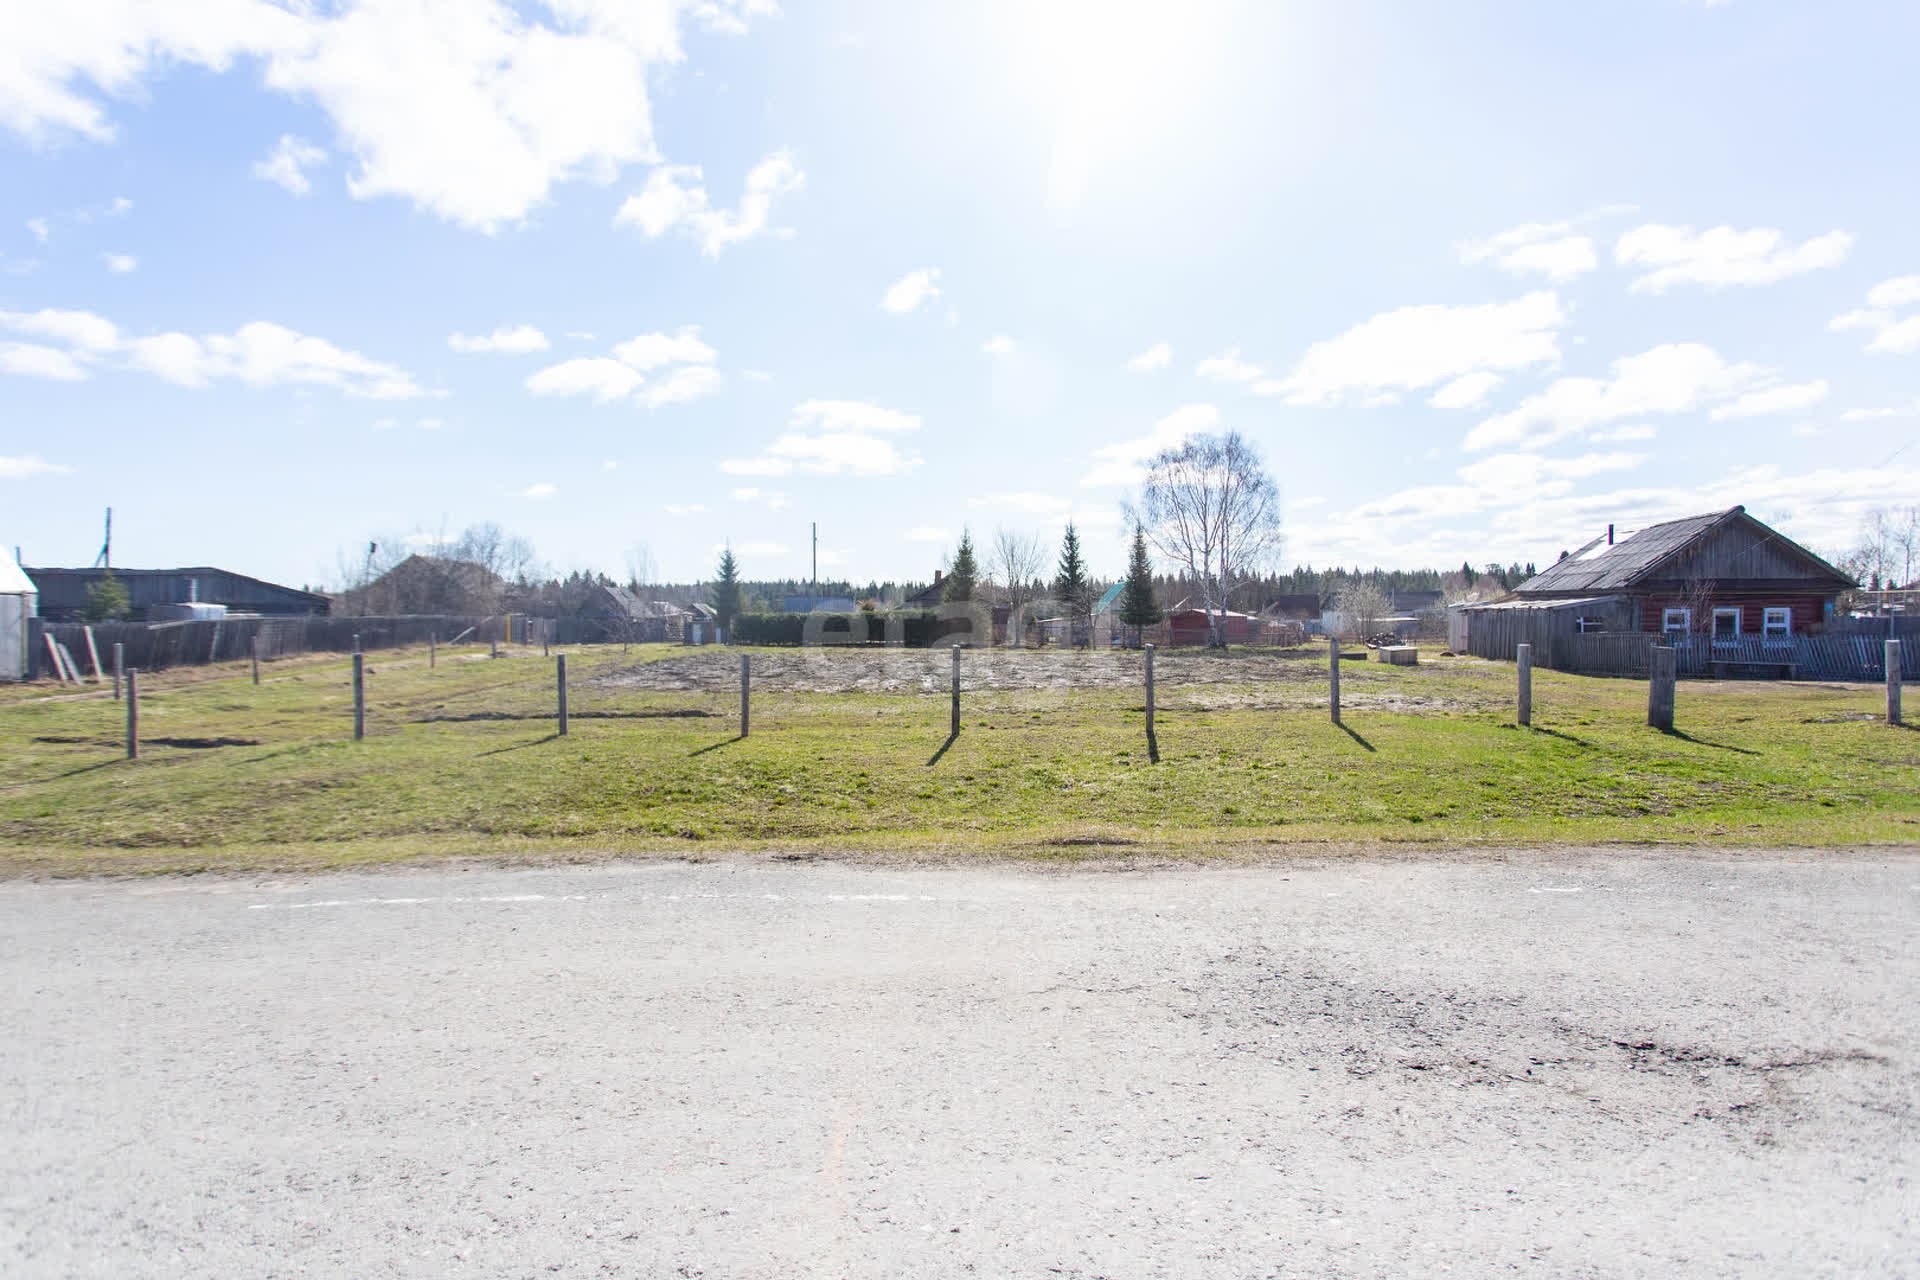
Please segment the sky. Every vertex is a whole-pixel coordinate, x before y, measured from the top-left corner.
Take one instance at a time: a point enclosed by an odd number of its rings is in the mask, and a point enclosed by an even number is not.
[[[1081,529],[1095,574],[1124,572],[1122,505],[1152,453],[1197,432],[1239,430],[1259,448],[1282,495],[1285,564],[1420,567],[1549,560],[1603,532],[1738,504],[1820,551],[1846,550],[1868,508],[1920,501],[1920,98],[1912,72],[1920,5],[1765,0],[1617,0],[1604,4],[1063,0],[926,4],[737,0],[288,0],[0,0],[0,539],[32,565],[91,564],[111,505],[117,565],[212,565],[294,584],[342,585],[371,540],[423,550],[483,520],[529,539],[549,568],[626,574],[640,544],[663,580],[700,580],[730,544],[748,578],[807,577],[815,521],[821,578],[928,581],[963,531]]]

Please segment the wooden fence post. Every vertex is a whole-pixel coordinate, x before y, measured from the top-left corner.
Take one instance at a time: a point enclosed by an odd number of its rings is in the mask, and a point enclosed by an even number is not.
[[[122,684],[124,676],[124,644],[116,641],[113,647],[114,675],[114,700],[120,700],[122,696]]]
[[[1340,642],[1337,636],[1329,635],[1330,657],[1330,703],[1332,724],[1341,724],[1340,687]]]
[[[1517,723],[1523,727],[1530,727],[1531,717],[1532,644],[1522,643],[1516,649],[1517,689]]]
[[[742,653],[740,657],[740,723],[739,736],[744,739],[749,735],[750,665],[749,655]]]
[[[357,654],[362,653],[362,648],[361,635],[354,632],[353,637],[352,653]]]
[[[1149,643],[1144,646],[1145,660],[1145,711],[1146,729],[1149,739],[1154,738],[1156,708],[1154,662],[1155,658],[1155,646]]]
[[[437,666],[437,632],[430,632],[429,645],[430,643],[430,670]]]
[[[365,715],[364,684],[364,654],[356,651],[352,656],[352,679],[354,706],[354,740],[364,739]]]
[[[957,738],[961,729],[961,645],[955,644],[951,647],[952,659],[951,700],[951,736]]]
[[[542,619],[540,627],[543,649],[543,656],[550,654],[550,633],[545,619]]]
[[[260,640],[257,629],[251,639],[252,682],[257,687],[260,683]]]
[[[1677,650],[1671,646],[1654,646],[1651,651],[1648,725],[1664,731],[1671,731],[1674,723],[1675,707],[1675,689],[1677,674]]]
[[[138,707],[137,672],[130,671],[125,674],[127,682],[126,755],[128,759],[137,759],[139,754],[138,739]]]
[[[558,711],[558,735],[565,736],[569,733],[568,703],[568,692],[566,668],[566,654],[557,656],[556,664]]]
[[[1887,724],[1897,726],[1902,723],[1901,693],[1902,661],[1902,642],[1896,638],[1885,641],[1886,714]]]
[[[84,634],[93,670],[95,684],[104,683],[104,674],[101,664],[92,626],[84,626]]]

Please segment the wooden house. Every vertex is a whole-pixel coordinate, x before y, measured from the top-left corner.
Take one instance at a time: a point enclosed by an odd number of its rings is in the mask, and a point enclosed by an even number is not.
[[[1720,646],[1755,640],[1781,642],[1822,632],[1838,597],[1856,585],[1848,575],[1737,507],[1657,524],[1616,539],[1613,528],[1517,587],[1508,600],[1461,607],[1467,649],[1478,656],[1511,659],[1517,643],[1531,643],[1542,661],[1547,648],[1566,638],[1601,635],[1698,636]]]
[[[1170,612],[1166,620],[1168,642],[1170,646],[1204,646],[1209,642],[1210,618],[1203,608],[1188,608]],[[1262,631],[1262,619],[1254,615],[1229,611],[1221,618],[1217,615],[1212,619],[1222,624],[1224,641],[1228,644],[1249,644],[1260,638]]]

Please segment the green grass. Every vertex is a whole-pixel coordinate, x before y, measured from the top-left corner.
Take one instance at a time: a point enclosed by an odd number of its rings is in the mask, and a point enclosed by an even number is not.
[[[1841,686],[1682,683],[1677,735],[1646,728],[1644,684],[1535,673],[1535,728],[1513,725],[1510,666],[1443,660],[1412,669],[1345,666],[1346,729],[1330,724],[1324,705],[1324,655],[1263,666],[1259,682],[1240,682],[1236,657],[1163,659],[1155,763],[1149,757],[1138,688],[983,691],[966,695],[963,733],[949,745],[945,691],[827,694],[756,689],[752,737],[736,739],[736,692],[652,692],[606,685],[598,678],[636,665],[686,657],[676,646],[574,653],[571,736],[553,736],[551,663],[446,654],[431,672],[421,651],[369,655],[369,738],[352,743],[349,665],[337,659],[272,664],[256,689],[241,666],[149,676],[142,701],[143,759],[121,758],[123,707],[103,695],[12,689],[0,703],[0,868],[54,873],[334,865],[440,856],[573,856],[655,851],[1009,852],[1060,858],[1123,850],[1207,854],[1280,844],[1698,842],[1749,845],[1913,844],[1920,835],[1920,734],[1877,723],[1878,690]]]

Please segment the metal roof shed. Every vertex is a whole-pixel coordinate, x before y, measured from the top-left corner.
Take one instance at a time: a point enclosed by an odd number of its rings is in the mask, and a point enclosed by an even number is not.
[[[35,585],[11,557],[0,553],[0,680],[16,681],[26,679],[30,671],[30,651],[31,629],[28,620],[37,615],[37,591]]]

